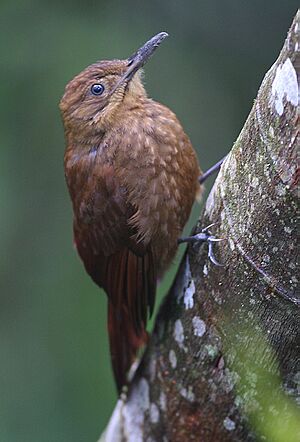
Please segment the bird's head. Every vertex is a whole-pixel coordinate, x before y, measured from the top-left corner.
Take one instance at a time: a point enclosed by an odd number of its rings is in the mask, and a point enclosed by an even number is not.
[[[128,107],[133,106],[136,101],[139,97],[145,97],[146,93],[140,78],[140,70],[144,65],[158,46],[169,34],[162,32],[152,38],[130,57],[125,60],[120,60],[100,61],[89,66],[67,84],[64,94],[60,102],[60,107],[66,131],[70,131],[74,134],[103,133],[113,124],[120,110],[125,103]]]

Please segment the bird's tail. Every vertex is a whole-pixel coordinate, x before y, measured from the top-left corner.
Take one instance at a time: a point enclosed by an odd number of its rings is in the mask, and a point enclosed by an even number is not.
[[[147,338],[147,333],[144,327],[140,332],[138,336],[133,326],[130,322],[130,318],[128,313],[124,307],[119,313],[111,301],[109,301],[108,306],[108,325],[111,360],[113,370],[119,395],[123,386],[127,384],[127,373],[136,356],[138,349],[145,345]]]
[[[146,323],[148,310],[152,313],[154,303],[156,284],[155,269],[151,252],[139,257],[127,248],[110,257],[110,261],[107,270],[107,279],[108,285],[107,290],[109,295],[108,310],[108,327],[110,347],[112,366],[117,386],[118,392],[120,393],[123,385],[127,384],[127,373],[136,356],[138,351],[147,341]]]

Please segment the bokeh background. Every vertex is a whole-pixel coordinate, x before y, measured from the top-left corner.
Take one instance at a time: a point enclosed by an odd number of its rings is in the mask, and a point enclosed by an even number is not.
[[[72,246],[72,214],[63,174],[64,139],[58,104],[66,83],[87,65],[99,59],[127,57],[151,36],[164,29],[171,34],[145,68],[145,81],[149,95],[174,109],[198,151],[203,170],[207,169],[230,149],[246,118],[264,74],[277,57],[297,7],[297,0],[209,0],[198,1],[152,0],[94,1],[50,0],[1,0],[0,5],[0,132],[1,136],[0,185],[0,303],[0,442],[67,442],[96,441],[111,414],[116,398],[109,360],[106,327],[106,298],[87,276]],[[166,291],[174,273],[174,268],[159,289],[159,300]],[[200,209],[196,207],[188,228],[192,226]]]

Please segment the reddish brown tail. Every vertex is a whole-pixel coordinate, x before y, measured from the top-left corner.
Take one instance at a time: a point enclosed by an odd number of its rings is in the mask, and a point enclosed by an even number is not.
[[[106,289],[109,297],[108,310],[108,327],[112,365],[116,381],[118,392],[120,393],[122,386],[126,384],[127,380],[126,376],[129,369],[136,356],[138,349],[146,343],[147,338],[146,325],[148,308],[151,316],[154,304],[156,285],[155,269],[151,252],[147,252],[144,256],[138,256],[128,249],[124,249],[110,257],[106,271]]]
[[[109,300],[108,307],[108,325],[111,359],[112,366],[117,386],[118,392],[119,394],[122,388],[127,382],[127,373],[136,355],[139,348],[145,344],[147,336],[145,330],[141,331],[139,337],[136,333],[130,321],[129,315],[126,309],[122,309],[121,312],[116,311],[115,307]]]

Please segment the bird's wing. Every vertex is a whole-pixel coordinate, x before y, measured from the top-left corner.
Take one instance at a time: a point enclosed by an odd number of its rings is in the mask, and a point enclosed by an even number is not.
[[[156,283],[156,267],[151,247],[135,240],[136,233],[134,229],[128,222],[135,210],[126,202],[126,190],[121,186],[111,167],[106,167],[92,187],[95,191],[91,197],[82,198],[87,202],[85,206],[81,206],[81,215],[87,213],[87,222],[83,222],[80,216],[75,217],[74,224],[74,237],[77,250],[84,263],[86,270],[97,284],[105,289],[109,299],[108,310],[108,326],[113,369],[119,391],[126,382],[126,374],[132,363],[139,347],[144,344],[147,336],[146,332],[147,312],[152,313],[155,299]]]

